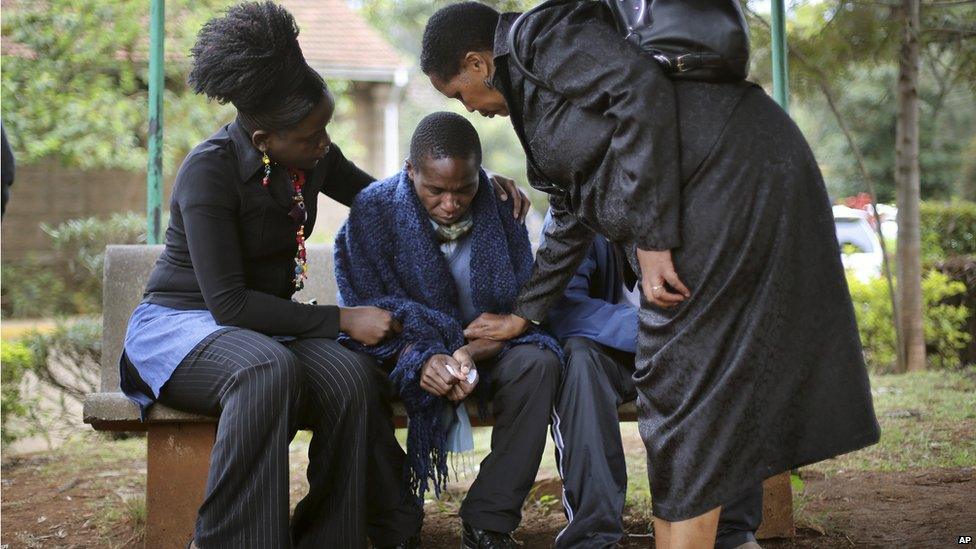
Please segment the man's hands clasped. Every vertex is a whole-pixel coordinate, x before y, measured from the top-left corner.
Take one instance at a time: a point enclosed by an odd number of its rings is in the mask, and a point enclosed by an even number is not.
[[[420,384],[421,388],[434,395],[445,397],[454,402],[459,402],[472,393],[479,380],[476,373],[472,381],[468,381],[471,372],[476,372],[475,363],[468,351],[463,346],[452,355],[436,354],[430,357],[423,366]]]

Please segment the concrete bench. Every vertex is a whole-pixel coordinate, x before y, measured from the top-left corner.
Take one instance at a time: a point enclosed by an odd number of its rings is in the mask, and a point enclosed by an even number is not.
[[[182,548],[191,537],[198,507],[202,501],[216,429],[215,418],[180,412],[156,403],[151,409],[146,422],[140,422],[139,409],[120,392],[118,363],[128,318],[141,299],[148,276],[163,246],[120,246],[108,246],[105,254],[103,326],[101,367],[101,392],[88,395],[83,406],[84,421],[99,431],[147,431],[147,472],[146,499],[147,513],[145,546],[153,548]],[[780,475],[767,481],[765,487],[764,521],[761,533],[768,537],[790,536],[793,532],[791,495],[788,476]],[[320,304],[335,303],[336,293],[331,248],[323,245],[309,246],[310,275],[305,288],[296,298],[302,300],[316,298]],[[635,421],[637,412],[634,403],[628,403],[620,408],[621,421]],[[406,427],[406,416],[401,402],[393,404],[396,426]],[[492,425],[490,419],[479,421],[475,402],[468,404],[474,425]]]

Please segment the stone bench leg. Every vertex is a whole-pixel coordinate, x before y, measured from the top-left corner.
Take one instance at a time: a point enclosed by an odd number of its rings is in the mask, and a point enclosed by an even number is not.
[[[795,533],[792,512],[792,492],[789,472],[785,472],[769,478],[763,483],[763,519],[757,534],[757,538],[762,539],[792,537]]]
[[[214,443],[216,431],[216,423],[161,423],[148,425],[147,472],[146,498],[147,506],[147,518],[145,536],[145,547],[156,549],[184,549],[193,534],[198,509],[203,500],[211,453]]]

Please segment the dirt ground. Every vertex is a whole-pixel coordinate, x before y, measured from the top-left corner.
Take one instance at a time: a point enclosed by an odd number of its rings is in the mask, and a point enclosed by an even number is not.
[[[841,473],[828,477],[816,472],[804,472],[804,491],[795,497],[799,531],[794,539],[763,541],[764,548],[900,547],[911,548],[956,546],[959,535],[976,536],[976,469],[968,467],[900,472],[863,472]],[[130,450],[91,456],[67,456],[54,453],[39,453],[3,460],[2,531],[0,542],[4,548],[39,547],[131,547],[139,544],[145,515],[144,499],[145,463]],[[529,548],[550,547],[555,534],[566,524],[557,500],[550,494],[557,486],[543,484],[525,507],[523,523],[515,536]],[[459,493],[450,493],[441,501],[428,504],[424,533],[426,548],[458,547],[459,520],[456,514]],[[651,547],[646,509],[630,509],[625,520],[629,535],[624,547]],[[115,444],[137,445],[139,440]]]
[[[55,453],[35,453],[4,460],[2,467],[2,505],[0,509],[0,543],[4,548],[107,547],[132,547],[140,544],[145,515],[144,496],[146,470],[144,459],[119,459],[114,457],[85,459],[78,465]]]
[[[797,497],[797,507],[801,506],[797,534],[794,538],[761,541],[764,548],[833,548],[850,547],[917,548],[956,546],[960,535],[976,535],[976,467],[893,473],[847,473],[828,478],[818,474],[804,480],[804,492]],[[522,525],[515,535],[526,547],[539,548],[550,547],[555,536],[565,524],[560,508],[547,509],[537,504],[526,507]],[[424,541],[430,547],[457,547],[459,538],[459,522],[456,517],[443,513],[432,516],[429,510],[424,530]],[[624,548],[652,547],[645,511],[630,509],[625,519],[628,536]]]

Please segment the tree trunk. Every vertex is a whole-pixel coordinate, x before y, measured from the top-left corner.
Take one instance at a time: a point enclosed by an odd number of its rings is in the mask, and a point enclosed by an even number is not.
[[[920,201],[919,138],[919,101],[918,97],[920,0],[902,0],[903,31],[899,57],[899,71],[897,87],[898,99],[898,113],[896,135],[896,178],[898,210],[898,241],[897,245],[899,320],[901,328],[903,351],[899,355],[905,359],[897,367],[901,372],[925,369],[925,348],[923,324],[923,305],[921,287],[921,254],[919,205]]]

